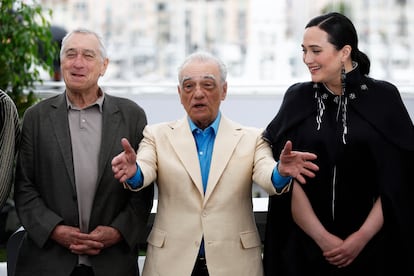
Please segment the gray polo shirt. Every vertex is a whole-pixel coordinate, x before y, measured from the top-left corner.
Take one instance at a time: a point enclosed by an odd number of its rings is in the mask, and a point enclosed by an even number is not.
[[[75,105],[67,97],[68,112],[68,116],[70,131],[75,179],[79,212],[79,223],[81,231],[85,233],[89,233],[89,220],[93,202],[97,186],[98,168],[98,162],[101,144],[102,122],[102,111],[104,99],[104,95],[102,91],[102,95],[98,98],[96,102],[87,107],[81,109]],[[80,256],[80,263],[89,264],[88,260],[84,256]]]

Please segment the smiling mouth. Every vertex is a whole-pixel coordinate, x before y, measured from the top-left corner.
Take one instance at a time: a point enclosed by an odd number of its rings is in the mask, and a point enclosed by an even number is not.
[[[310,72],[312,73],[320,69],[320,66],[311,66],[313,67],[308,67]]]

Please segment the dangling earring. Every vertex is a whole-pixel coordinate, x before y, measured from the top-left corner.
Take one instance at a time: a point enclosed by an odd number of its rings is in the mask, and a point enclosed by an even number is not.
[[[336,117],[338,121],[340,111],[343,101],[343,99],[345,95],[346,81],[346,77],[345,66],[343,62],[341,65],[341,93],[338,98],[339,98],[338,108]]]
[[[342,63],[341,72],[341,83],[342,91],[342,95],[345,95],[346,81],[346,76],[345,67],[344,63]]]

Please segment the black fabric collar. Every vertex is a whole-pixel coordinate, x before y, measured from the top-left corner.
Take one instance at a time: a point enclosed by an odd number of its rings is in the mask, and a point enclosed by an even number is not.
[[[398,147],[413,151],[414,149],[414,127],[407,110],[404,104],[397,88],[389,82],[377,80],[361,75],[358,67],[346,74],[346,92],[345,96],[348,97],[348,108],[352,108],[370,123],[392,143]],[[282,139],[283,135],[286,131],[311,115],[316,117],[317,107],[317,100],[315,96],[314,82],[304,82],[302,83],[297,83],[288,88],[278,113],[265,129],[264,138],[273,144]],[[323,85],[319,83],[319,88],[321,93],[329,93]],[[352,129],[352,122],[348,122],[348,127]]]

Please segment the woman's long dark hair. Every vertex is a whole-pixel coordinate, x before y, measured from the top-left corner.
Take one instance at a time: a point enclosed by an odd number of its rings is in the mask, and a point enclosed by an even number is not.
[[[351,20],[342,14],[335,12],[331,12],[315,17],[309,21],[305,28],[317,26],[328,34],[328,41],[335,46],[337,50],[341,49],[346,45],[350,45],[352,48],[351,55],[351,59],[357,62],[360,72],[365,75],[368,75],[370,70],[370,61],[367,55],[358,49],[358,36],[355,28]]]

